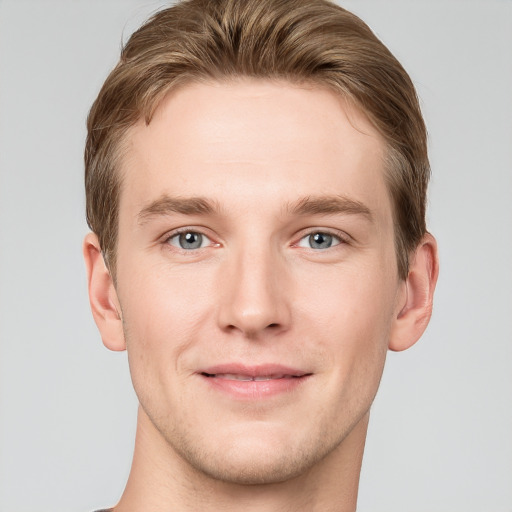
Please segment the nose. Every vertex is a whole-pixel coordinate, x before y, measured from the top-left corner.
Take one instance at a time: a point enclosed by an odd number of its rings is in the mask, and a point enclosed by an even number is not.
[[[271,249],[257,250],[251,250],[247,249],[232,255],[225,263],[222,270],[219,286],[220,295],[219,308],[219,325],[222,330],[240,333],[249,338],[257,338],[280,333],[289,328],[291,316],[289,291],[287,273],[284,263],[278,254],[272,254]]]

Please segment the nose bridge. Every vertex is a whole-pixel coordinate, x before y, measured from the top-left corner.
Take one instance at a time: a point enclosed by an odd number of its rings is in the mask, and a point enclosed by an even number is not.
[[[289,321],[289,311],[286,293],[286,271],[282,257],[276,249],[272,247],[268,240],[264,243],[256,243],[244,244],[232,249],[225,263],[223,285],[223,296],[220,306],[220,319],[221,327],[242,332],[248,336],[254,336],[265,330],[277,331],[286,328]]]

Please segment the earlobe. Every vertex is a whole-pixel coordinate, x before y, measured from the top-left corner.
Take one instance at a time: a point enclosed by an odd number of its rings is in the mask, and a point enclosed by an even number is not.
[[[422,239],[411,259],[408,277],[403,284],[403,288],[390,336],[389,349],[395,351],[402,351],[412,346],[421,336],[425,330],[431,318],[433,303],[433,296],[439,271],[437,244],[433,236],[427,233]]]
[[[100,332],[104,345],[111,350],[118,351],[125,350],[126,347],[122,325],[121,310],[117,295],[111,275],[105,264],[97,236],[93,233],[89,233],[84,239],[83,248],[83,252],[88,278],[88,287],[89,297],[92,313],[96,324]]]

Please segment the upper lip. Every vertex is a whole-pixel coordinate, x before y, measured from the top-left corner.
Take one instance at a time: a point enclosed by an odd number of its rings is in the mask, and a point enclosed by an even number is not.
[[[278,376],[287,376],[300,377],[312,374],[311,373],[300,369],[279,364],[248,365],[236,363],[229,363],[227,364],[220,364],[201,369],[198,373],[210,375],[223,374],[239,375],[251,377]]]

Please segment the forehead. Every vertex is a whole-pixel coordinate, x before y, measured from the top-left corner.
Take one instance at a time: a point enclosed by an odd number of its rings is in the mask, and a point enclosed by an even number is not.
[[[124,203],[141,204],[165,194],[170,195],[213,197],[223,203],[237,200],[242,204],[249,204],[256,198],[279,198],[284,201],[292,201],[299,196],[330,194],[341,194],[359,201],[371,202],[373,207],[387,208],[384,177],[384,159],[385,145],[381,136],[362,113],[338,95],[326,89],[265,80],[247,79],[238,81],[189,84],[171,92],[159,106],[148,126],[142,120],[128,131],[122,169],[123,191],[121,195],[121,210]]]

